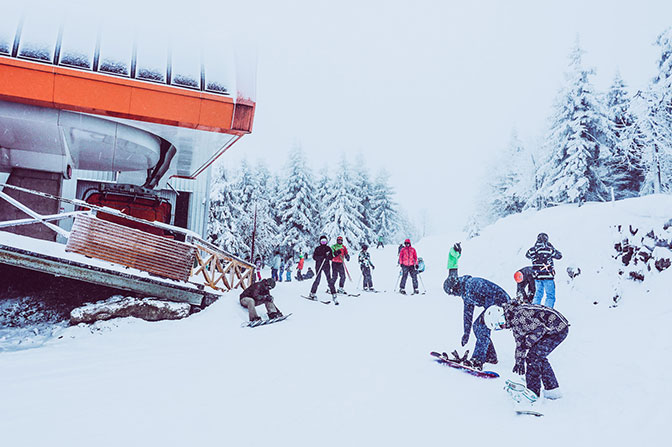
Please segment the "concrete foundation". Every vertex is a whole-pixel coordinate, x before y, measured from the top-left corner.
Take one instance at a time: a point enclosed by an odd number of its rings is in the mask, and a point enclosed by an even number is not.
[[[61,192],[62,174],[27,169],[15,168],[11,173],[6,183],[12,185],[60,196]],[[60,211],[60,205],[58,201],[27,193],[6,188],[4,192],[38,213],[44,215],[55,214]],[[31,224],[7,229],[5,230],[17,234],[50,241],[56,241],[56,233],[42,224]],[[6,201],[0,198],[0,221],[20,219],[30,217]]]

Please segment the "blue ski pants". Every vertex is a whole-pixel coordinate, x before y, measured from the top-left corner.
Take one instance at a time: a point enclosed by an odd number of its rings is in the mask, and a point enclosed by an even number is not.
[[[544,304],[546,307],[553,308],[555,301],[555,283],[553,279],[545,279],[543,280],[535,280],[535,284],[536,290],[533,300],[532,304],[540,304],[545,292],[546,296],[546,299]]]
[[[534,392],[539,396],[541,391],[542,382],[545,390],[551,390],[559,387],[556,377],[547,357],[568,335],[568,327],[562,331],[555,334],[545,336],[529,349],[526,358],[527,367],[526,372],[526,380],[527,388]]]
[[[491,332],[484,323],[484,317],[485,309],[475,320],[472,326],[473,331],[477,339],[472,357],[481,361],[482,362],[497,363],[497,355],[490,337]]]

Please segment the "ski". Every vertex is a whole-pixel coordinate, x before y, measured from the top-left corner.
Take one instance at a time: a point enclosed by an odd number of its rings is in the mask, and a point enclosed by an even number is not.
[[[535,411],[529,410],[516,410],[516,414],[519,415],[529,415],[537,417],[542,417],[545,415],[543,414]]]
[[[345,292],[337,292],[338,295],[342,295],[352,297],[358,297],[362,294],[353,294]],[[325,293],[330,293],[329,291],[325,291]]]
[[[460,369],[467,373],[478,377],[485,378],[498,378],[499,374],[493,371],[481,371],[448,358],[448,357],[445,353],[431,352],[430,355],[436,358],[436,361],[441,364],[444,364],[453,368]]]
[[[329,304],[332,302],[330,301],[323,301],[316,298],[312,298],[308,296],[301,295],[302,298],[312,301],[317,302],[319,302],[323,304]]]
[[[280,317],[272,319],[264,319],[253,321],[248,321],[241,324],[241,327],[252,327],[250,328],[257,327],[267,325],[279,322],[284,320],[288,318],[293,313],[289,313]]]

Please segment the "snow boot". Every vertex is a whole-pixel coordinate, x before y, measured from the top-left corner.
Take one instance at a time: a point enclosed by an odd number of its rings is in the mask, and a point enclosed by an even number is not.
[[[479,371],[481,371],[483,366],[483,361],[482,361],[479,359],[472,358],[469,362],[471,367]]]
[[[543,394],[544,398],[552,400],[554,400],[562,398],[562,392],[558,389],[560,388],[556,388],[549,390],[545,389],[543,390]]]

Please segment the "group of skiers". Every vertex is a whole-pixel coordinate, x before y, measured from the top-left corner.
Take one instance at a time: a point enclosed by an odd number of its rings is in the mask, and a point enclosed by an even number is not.
[[[462,346],[467,345],[472,328],[476,339],[476,344],[471,358],[466,365],[481,370],[484,363],[497,364],[498,358],[490,335],[492,330],[511,329],[516,343],[514,373],[525,375],[527,388],[540,397],[543,383],[544,396],[552,400],[561,397],[557,380],[547,357],[567,336],[569,324],[563,315],[553,308],[555,302],[554,259],[561,259],[562,255],[549,241],[547,233],[540,233],[535,244],[527,251],[526,257],[532,261],[532,266],[515,271],[514,278],[518,285],[516,300],[512,300],[502,288],[488,280],[467,275],[457,276],[457,256],[452,264],[449,255],[449,275],[444,284],[444,291],[450,295],[460,296],[463,300],[463,322],[464,330],[461,342]],[[474,321],[473,316],[476,307],[484,308]],[[462,253],[455,245],[450,252]],[[546,294],[545,306],[539,305]]]
[[[547,357],[568,335],[569,324],[563,315],[553,308],[555,303],[554,259],[561,259],[562,255],[549,241],[548,234],[540,233],[534,245],[527,251],[526,256],[532,262],[532,266],[522,268],[513,274],[517,285],[516,299],[512,300],[505,290],[491,281],[468,275],[458,276],[458,261],[462,254],[461,243],[455,243],[449,251],[448,266],[448,276],[444,282],[444,290],[447,294],[461,297],[463,301],[463,333],[460,345],[465,346],[469,341],[472,330],[477,339],[471,359],[465,361],[466,365],[480,371],[485,363],[498,364],[497,354],[490,336],[492,330],[511,329],[516,343],[514,373],[525,375],[527,388],[540,397],[543,383],[544,396],[552,399],[561,397],[557,380]],[[327,236],[321,236],[312,257],[315,262],[316,271],[309,298],[317,301],[317,289],[324,274],[334,303],[338,304],[337,293],[345,293],[344,286],[347,269],[344,262],[351,259],[342,237],[337,237],[336,244],[329,246]],[[241,293],[240,304],[248,309],[251,322],[259,319],[254,307],[265,303],[269,318],[275,318],[283,315],[274,304],[270,291],[275,285],[275,277],[258,281]],[[418,293],[418,272],[422,271],[417,253],[407,238],[398,249],[398,264],[401,268],[399,292],[405,294],[406,279],[411,276],[414,293]],[[364,290],[373,291],[373,284],[370,270],[374,269],[366,243],[362,244],[358,259],[362,273]],[[273,277],[281,266],[273,263],[271,267]],[[474,320],[474,314],[477,307],[484,308]],[[298,271],[302,271],[304,256],[299,261]],[[545,306],[540,304],[545,295]],[[338,279],[338,290],[335,284]]]

